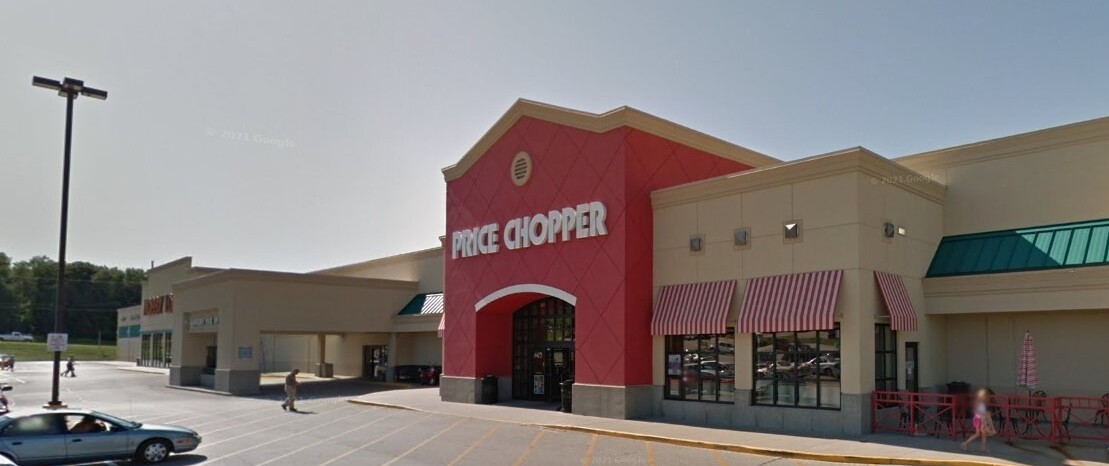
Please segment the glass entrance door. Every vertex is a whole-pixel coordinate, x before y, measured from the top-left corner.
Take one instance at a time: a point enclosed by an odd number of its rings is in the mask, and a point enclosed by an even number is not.
[[[574,318],[574,306],[555,298],[546,298],[531,303],[516,311],[513,317],[513,398],[538,401],[559,401],[561,382],[573,378]]]
[[[363,372],[362,377],[378,381],[385,381],[388,363],[388,350],[387,346],[381,345],[363,346]]]

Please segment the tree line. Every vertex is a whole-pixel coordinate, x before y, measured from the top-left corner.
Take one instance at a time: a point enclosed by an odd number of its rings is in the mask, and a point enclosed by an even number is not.
[[[144,270],[131,268],[122,269],[83,262],[69,262],[66,268],[66,313],[64,327],[71,340],[91,341],[101,337],[105,341],[112,341],[116,338],[118,308],[135,305],[141,302],[142,283],[147,278]],[[57,262],[43,256],[37,256],[25,261],[13,262],[9,256],[0,251],[0,333],[16,331],[34,335],[38,341],[54,330],[54,313],[56,296]]]

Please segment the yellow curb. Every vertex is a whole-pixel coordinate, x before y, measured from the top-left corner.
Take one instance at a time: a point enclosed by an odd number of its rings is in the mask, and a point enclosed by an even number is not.
[[[927,465],[944,466],[1010,466],[1005,463],[993,463],[980,461],[881,457],[803,452],[790,450],[785,450],[701,441],[644,434],[640,434],[568,425],[535,424],[538,426],[552,429],[585,433],[696,448],[720,450],[742,453],[785,458],[844,463],[865,464]]]
[[[688,447],[728,451],[739,453],[795,459],[856,464],[880,464],[938,466],[1012,466],[1008,463],[994,463],[982,461],[880,457],[805,452],[709,442],[645,434],[640,434],[579,426],[551,424],[529,424],[521,424],[550,429],[584,433]],[[354,399],[347,399],[351,403],[386,408],[438,414],[442,414],[401,405]],[[501,420],[496,422],[514,422]],[[443,414],[447,415],[458,416],[453,414]]]

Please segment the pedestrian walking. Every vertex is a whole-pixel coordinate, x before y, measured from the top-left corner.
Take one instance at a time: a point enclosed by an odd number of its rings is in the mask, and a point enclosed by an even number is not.
[[[981,450],[988,453],[987,439],[997,433],[996,429],[993,424],[992,417],[988,407],[990,396],[989,392],[986,388],[982,388],[977,391],[973,405],[973,418],[972,423],[976,433],[962,443],[962,449],[967,450],[970,443],[977,439],[981,439]]]
[[[299,373],[299,369],[293,369],[286,377],[284,387],[286,398],[281,406],[283,410],[297,412],[295,405],[295,401],[297,393],[297,387],[299,383],[296,378],[297,374]]]
[[[64,377],[68,376],[71,377],[76,377],[75,368],[76,363],[74,357],[70,356],[67,361],[66,366],[66,370],[62,372],[61,376]]]

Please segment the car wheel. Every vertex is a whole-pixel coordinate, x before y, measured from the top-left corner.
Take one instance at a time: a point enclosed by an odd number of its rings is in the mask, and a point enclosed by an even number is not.
[[[168,441],[161,439],[152,439],[142,443],[137,450],[135,456],[135,462],[145,464],[156,464],[165,461],[169,456],[171,452],[171,445]]]

